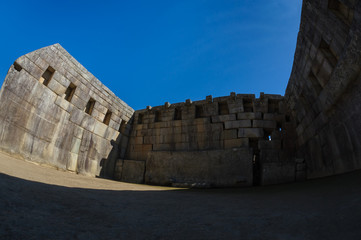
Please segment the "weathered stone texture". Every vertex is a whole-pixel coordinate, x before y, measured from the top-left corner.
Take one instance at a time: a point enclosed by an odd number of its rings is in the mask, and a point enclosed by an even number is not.
[[[120,142],[124,135],[119,132],[119,128],[122,121],[129,122],[133,114],[133,110],[110,91],[62,48],[58,43],[51,46],[32,52],[17,59],[9,70],[0,94],[0,126],[1,142],[0,149],[9,153],[18,155],[29,160],[52,165],[56,167],[89,175],[100,175],[112,178],[113,170],[119,147],[124,153],[128,142]],[[85,113],[85,108],[90,98],[94,99],[96,103],[92,114]],[[103,122],[107,110],[113,112],[108,125]],[[74,87],[75,91],[69,91],[70,86]]]
[[[264,151],[271,149],[282,152],[279,157],[273,159],[274,163],[282,160],[287,162],[290,158],[290,149],[283,149],[282,141],[287,141],[289,135],[281,129],[287,124],[285,116],[279,106],[283,100],[283,96],[264,94],[258,99],[253,95],[231,93],[229,96],[214,98],[208,96],[205,100],[193,102],[189,101],[173,104],[168,103],[163,106],[151,107],[135,112],[134,126],[130,136],[127,158],[146,162],[145,176],[150,176],[152,180],[145,178],[145,183],[160,184],[166,184],[165,180],[157,177],[163,167],[154,163],[161,163],[164,159],[173,159],[165,155],[173,153],[177,156],[177,168],[185,173],[190,170],[195,173],[208,164],[213,164],[203,156],[213,153],[232,155],[232,150],[243,149],[254,153],[249,159],[255,159],[256,166],[247,169],[253,173],[253,169],[258,172],[262,170],[260,163],[265,157]],[[218,176],[215,172],[209,171],[207,176],[209,180]],[[227,162],[227,158],[222,158],[222,163],[230,167],[231,162]],[[187,159],[194,159],[195,163],[187,166]],[[183,171],[180,157],[184,159]],[[279,168],[275,165],[269,165],[269,168]],[[267,178],[263,181],[257,181],[267,184]],[[257,172],[256,176],[260,179],[261,175]],[[198,157],[197,151],[203,152]],[[269,144],[258,144],[265,141]],[[180,172],[174,175],[181,177]],[[167,164],[175,162],[168,160]],[[205,176],[202,182],[207,182]]]
[[[86,174],[114,177],[119,180],[141,183],[181,186],[246,186],[259,184],[263,185],[302,180],[338,174],[361,168],[361,104],[361,2],[352,0],[304,0],[300,27],[292,71],[285,96],[260,93],[259,99],[253,94],[237,94],[233,92],[228,96],[214,98],[208,95],[204,100],[192,102],[189,98],[183,103],[171,104],[167,102],[163,105],[135,111],[118,98],[82,66],[58,44],[35,51],[17,59],[9,71],[0,94],[0,150],[38,162],[50,164],[59,168]]]
[[[155,151],[150,153],[146,162],[145,183],[167,185],[190,187],[215,187],[238,186],[251,186],[253,181],[252,170],[252,161],[253,153],[247,148],[236,148],[238,149],[199,151],[190,151],[192,152],[178,151],[173,152],[165,151]]]
[[[303,4],[302,17],[292,73],[287,88],[285,96],[285,102],[288,107],[287,111],[296,125],[296,155],[304,159],[307,167],[307,178],[315,178],[342,173],[361,168],[360,147],[360,141],[357,133],[361,130],[360,123],[361,113],[360,109],[361,69],[361,1],[335,0],[331,1],[321,0],[304,0]]]

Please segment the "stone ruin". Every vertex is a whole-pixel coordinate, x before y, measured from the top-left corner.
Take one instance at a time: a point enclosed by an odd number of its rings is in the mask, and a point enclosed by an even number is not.
[[[58,44],[43,48],[25,55],[16,60],[9,70],[0,93],[0,150],[20,158],[87,175],[104,177],[127,182],[190,187],[225,187],[263,185],[300,181],[349,172],[361,168],[361,35],[361,0],[304,0],[297,44],[291,76],[284,96],[261,93],[259,99],[253,94],[237,94],[233,92],[228,96],[214,98],[208,95],[205,100],[193,102],[189,99],[184,102],[153,107],[135,111],[116,96]]]

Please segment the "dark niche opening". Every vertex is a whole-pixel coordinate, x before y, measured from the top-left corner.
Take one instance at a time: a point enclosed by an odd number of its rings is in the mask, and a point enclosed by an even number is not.
[[[109,125],[112,113],[110,110],[108,110],[104,118],[103,123],[107,125]]]
[[[180,108],[175,108],[174,115],[174,120],[181,120],[182,118],[182,112]]]
[[[85,110],[86,113],[90,115],[92,114],[95,103],[95,100],[91,98],[90,99],[87,104]]]
[[[54,70],[50,65],[45,72],[44,72],[42,76],[42,77],[38,80],[46,86],[48,86],[49,83],[55,72],[55,68]]]
[[[76,88],[76,86],[72,83],[70,83],[70,84],[66,90],[65,95],[65,101],[66,99],[69,103],[71,101],[75,92]]]

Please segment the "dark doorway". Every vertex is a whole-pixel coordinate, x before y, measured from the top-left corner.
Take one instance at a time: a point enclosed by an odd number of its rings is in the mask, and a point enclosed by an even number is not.
[[[260,156],[260,152],[258,146],[258,139],[254,139],[250,138],[250,146],[253,150],[253,157],[252,161],[253,165],[253,186],[259,186],[261,182],[261,173]]]

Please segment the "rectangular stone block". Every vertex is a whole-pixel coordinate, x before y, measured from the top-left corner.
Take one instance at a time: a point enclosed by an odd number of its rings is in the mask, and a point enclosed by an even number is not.
[[[236,129],[232,129],[228,130],[224,130],[223,133],[223,137],[225,140],[232,139],[236,139],[238,136],[238,130]]]
[[[114,173],[114,179],[117,180],[121,181],[122,174],[123,168],[123,160],[121,159],[117,159],[115,164]]]
[[[67,111],[69,107],[70,103],[63,98],[64,97],[58,96],[56,99],[55,104],[57,105],[64,110]]]
[[[177,151],[188,150],[189,148],[189,143],[187,142],[183,142],[181,143],[176,143],[175,146],[175,150]]]
[[[64,94],[66,90],[66,88],[59,83],[54,79],[51,79],[51,80],[48,85],[47,85],[49,89],[50,89],[58,95],[60,96]]]
[[[229,112],[230,113],[237,113],[242,112],[244,111],[243,102],[242,103],[241,99],[239,99],[235,102],[228,102]]]
[[[153,149],[153,145],[151,144],[143,144],[142,147],[142,151],[146,151],[146,152],[154,150]]]
[[[239,148],[239,149],[195,151],[159,152],[153,152],[149,154],[146,163],[145,183],[150,184],[154,184],[180,186],[195,186],[205,184],[204,186],[224,187],[229,186],[251,186],[253,179],[252,163],[253,153],[247,148]]]
[[[80,139],[73,137],[71,151],[73,153],[78,154],[79,152],[81,141]]]
[[[77,164],[78,154],[72,153],[70,153],[70,158],[68,159],[67,166],[67,170],[75,172],[77,167]]]
[[[249,139],[247,138],[240,138],[238,139],[224,140],[224,148],[227,149],[233,148],[248,147],[249,145]]]
[[[83,134],[84,130],[84,129],[76,125],[72,125],[74,126],[74,129],[73,136],[79,139],[82,139]]]
[[[276,127],[276,121],[266,120],[253,120],[253,127],[256,128],[262,128],[275,129]]]
[[[143,137],[135,137],[134,140],[135,140],[135,144],[143,144],[144,142],[144,141]]]
[[[73,96],[71,100],[71,103],[75,105],[78,109],[83,110],[85,109],[87,102],[79,98],[78,96],[74,95]]]
[[[228,121],[224,123],[225,125],[225,129],[231,129],[242,128],[246,128],[251,127],[251,121],[249,120],[238,120],[236,121]]]
[[[239,128],[238,131],[238,137],[243,138],[259,138],[264,136],[264,132],[262,128]]]
[[[211,117],[212,121],[212,123],[217,123],[221,122],[232,121],[236,120],[236,115],[234,114],[231,114],[227,115],[223,115],[213,116]]]
[[[145,161],[125,160],[123,161],[122,172],[121,181],[135,183],[143,183],[144,181],[145,165]]]
[[[105,137],[106,132],[108,127],[106,127],[108,126],[100,122],[96,121],[95,122],[94,133],[100,136],[101,137]]]
[[[260,112],[245,112],[241,113],[238,113],[237,115],[237,119],[240,120],[245,120],[249,119],[251,120],[258,119],[262,119],[262,113]]]
[[[167,151],[171,149],[171,144],[154,144],[153,146],[153,150],[156,151]]]

